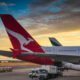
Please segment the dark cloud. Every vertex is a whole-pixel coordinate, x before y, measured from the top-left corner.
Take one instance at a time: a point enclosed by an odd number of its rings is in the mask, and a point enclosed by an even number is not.
[[[38,1],[30,3],[29,7],[33,9],[41,8],[46,7],[47,7],[56,1],[58,0],[38,0]]]
[[[38,1],[30,3],[29,6],[33,11],[36,9],[42,8],[46,8],[50,6],[54,6],[54,5],[58,7],[60,7],[64,9],[65,8],[70,8],[68,9],[72,8],[76,7],[76,8],[80,7],[80,0],[62,0],[64,1],[60,0],[38,0]],[[57,3],[58,1],[59,3]],[[60,1],[61,1],[62,2],[60,2]]]
[[[56,4],[56,8],[57,7],[61,9],[59,12],[54,12],[52,8],[51,10],[48,9],[44,10],[46,9],[42,10],[44,9],[41,10],[40,8],[44,8],[48,7],[52,5],[54,6],[53,3],[55,3],[59,1],[60,0],[41,0],[38,2],[39,1],[35,2],[34,2],[30,4],[33,10],[32,9],[32,13],[26,16],[24,16],[20,18],[19,19],[19,20],[23,20],[27,22],[29,18],[31,20],[32,20],[31,24],[30,22],[27,28],[25,25],[26,29],[31,30],[33,30],[33,34],[36,35],[40,34],[53,33],[57,33],[71,31],[80,30],[80,11],[78,12],[73,10],[80,10],[80,6],[79,3],[80,5],[80,0],[64,0],[62,3]],[[38,11],[34,10],[37,9],[38,9]]]
[[[67,6],[78,7],[80,7],[80,0],[67,0],[63,3]]]
[[[70,13],[70,15],[74,13],[72,11],[75,9],[80,9],[80,5],[78,4],[80,4],[80,0],[62,0],[64,1],[60,0],[39,0],[35,2],[33,2],[29,4],[33,10],[32,9],[32,11],[29,15],[22,17],[26,19],[27,18],[31,18],[35,19],[35,18],[39,19],[45,17],[59,15],[65,15],[66,17],[67,13],[69,15]],[[54,12],[54,10],[52,9],[48,10],[50,9],[46,9],[46,10],[42,8],[45,8],[46,5],[46,7],[53,6],[54,8],[54,5],[56,6],[55,9],[56,7],[61,9],[60,10],[59,12]],[[35,10],[37,7],[38,11]],[[61,2],[58,1],[62,1],[63,2]],[[58,3],[56,2],[60,2],[59,3]],[[54,3],[56,4],[52,4],[53,3]],[[40,7],[41,9],[39,9]],[[33,9],[33,8],[34,8],[35,9]]]
[[[71,31],[80,30],[80,13],[77,13],[71,14],[65,13],[68,15],[64,16],[60,15],[55,15],[58,16],[53,19],[50,18],[49,17],[47,22],[46,19],[44,17],[40,19],[42,20],[38,21],[38,19],[35,19],[33,22],[29,23],[29,25],[26,24],[25,28],[30,31],[32,31],[30,33],[34,34],[32,35],[37,35],[50,33],[54,33],[67,32]],[[23,19],[26,23],[28,21],[25,17],[25,20],[23,17]]]
[[[66,15],[64,16],[69,15],[71,15],[72,14],[73,16],[73,12],[72,11],[76,9],[79,9],[80,11],[80,7],[79,3],[80,5],[80,0],[64,0],[64,1],[60,3],[60,1],[57,5],[57,2],[61,0],[40,0],[41,1],[34,2],[30,4],[30,5],[33,10],[32,9],[32,13],[26,16],[25,19],[27,17],[35,19],[35,18],[39,19],[45,17],[51,16],[62,15]],[[54,8],[54,5],[56,6],[55,9],[56,7],[60,9],[60,11],[58,12],[54,12],[54,10],[53,9],[47,10],[49,9],[44,10],[46,9],[43,10],[43,7],[44,9],[46,5],[46,7],[53,6]],[[38,11],[34,10],[37,9],[38,9]],[[54,4],[52,4],[53,2]],[[34,8],[35,9],[33,9],[33,8]],[[40,8],[42,9],[39,9]]]

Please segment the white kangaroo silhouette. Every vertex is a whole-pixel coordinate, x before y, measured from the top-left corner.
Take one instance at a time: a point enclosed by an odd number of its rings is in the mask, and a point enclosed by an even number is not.
[[[16,38],[18,38],[16,39],[20,42],[21,46],[21,49],[24,50],[25,50],[32,53],[32,51],[24,47],[23,45],[27,45],[31,42],[35,40],[32,39],[30,38],[29,37],[27,41],[21,34],[14,32],[7,28],[6,29],[8,32],[10,34]]]

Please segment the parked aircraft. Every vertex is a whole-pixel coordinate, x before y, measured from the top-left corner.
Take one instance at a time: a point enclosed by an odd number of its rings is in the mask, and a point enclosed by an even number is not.
[[[64,70],[69,69],[80,70],[80,65],[75,64],[67,62],[62,61],[61,63],[63,63],[62,67],[60,69]],[[56,38],[50,37],[49,39],[53,47],[54,46],[62,46],[62,45]]]
[[[66,62],[79,64],[80,62],[80,47],[75,46],[73,47],[67,46],[63,47],[65,46],[60,46],[44,47],[39,45],[32,37],[29,33],[25,31],[23,27],[10,15],[6,14],[7,15],[3,14],[1,15],[0,16],[2,21],[4,25],[10,39],[13,46],[13,49],[10,49],[13,51],[0,51],[0,54],[3,55],[10,57],[16,58],[22,60],[36,63],[40,64],[49,65],[55,65],[59,67],[62,67],[60,66],[65,65],[66,67],[67,63]],[[76,68],[73,69],[75,69],[78,70],[76,69],[80,70],[80,68],[77,64]]]

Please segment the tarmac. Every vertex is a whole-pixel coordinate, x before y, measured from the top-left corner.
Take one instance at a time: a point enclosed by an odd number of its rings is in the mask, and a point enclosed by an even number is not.
[[[33,80],[29,78],[28,73],[30,72],[31,68],[26,68],[28,69],[14,69],[13,72],[4,72],[0,73],[0,80]],[[71,70],[67,71],[64,71],[63,76],[64,77],[60,77],[51,79],[48,80],[80,80],[80,71],[76,71]],[[35,80],[39,80],[37,79],[32,79]]]

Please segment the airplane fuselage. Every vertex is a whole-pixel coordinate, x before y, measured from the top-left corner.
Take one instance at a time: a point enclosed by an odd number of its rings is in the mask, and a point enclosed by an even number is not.
[[[55,54],[68,55],[80,56],[80,47],[76,47],[66,46],[62,47],[64,46],[58,46],[60,47],[56,46],[58,47],[51,46],[53,47],[42,47],[45,52],[46,53]]]
[[[77,56],[80,56],[80,47],[78,46],[60,46],[54,47],[56,46],[53,46],[49,47],[42,47],[46,54],[48,54],[52,55],[53,54],[60,55],[73,56],[74,57],[75,56],[79,57]],[[71,60],[71,62],[76,63],[80,63],[80,59],[78,57],[76,61],[76,59],[72,59],[70,57],[69,62]],[[65,58],[64,61],[66,60]],[[64,58],[64,57],[63,56],[63,58]]]
[[[10,57],[13,56],[13,58],[17,58],[21,60],[32,62],[40,64],[51,65],[55,65],[55,61],[59,60],[59,61],[63,62],[62,61],[66,62],[64,61],[75,63],[79,63],[80,61],[80,47],[62,47],[64,46],[57,47],[59,46],[55,47],[42,47],[37,43],[35,39],[33,39],[31,35],[15,20],[11,15],[5,14],[1,14],[0,17],[4,25],[9,37],[13,47],[13,49],[11,49],[13,54],[14,55],[10,54]],[[21,54],[24,53],[24,51],[26,55]],[[35,53],[37,56],[36,58]],[[36,54],[37,52],[38,54]]]
[[[43,49],[45,53],[42,54],[49,54],[49,58],[48,56],[48,58],[44,58],[43,56],[43,58],[37,57],[31,55],[27,56],[25,56],[21,57],[23,56],[19,57],[21,56],[17,57],[22,60],[29,61],[41,64],[48,65],[53,65],[55,61],[58,61],[57,58],[55,60],[52,55],[55,54],[58,55],[62,55],[66,56],[66,58],[63,57],[62,59],[62,57],[59,59],[62,63],[64,59],[65,63],[67,59],[67,63],[69,59],[69,62],[74,63],[80,64],[80,58],[75,58],[73,59],[74,56],[78,57],[79,55],[80,57],[80,47],[78,46],[73,46],[75,47],[69,46],[65,46],[64,47],[62,46],[57,47],[59,46],[56,47],[52,46],[50,47],[46,47],[42,46],[42,50]],[[52,56],[52,59],[49,59],[50,56],[51,57]],[[67,57],[69,56],[70,56],[72,57]]]

